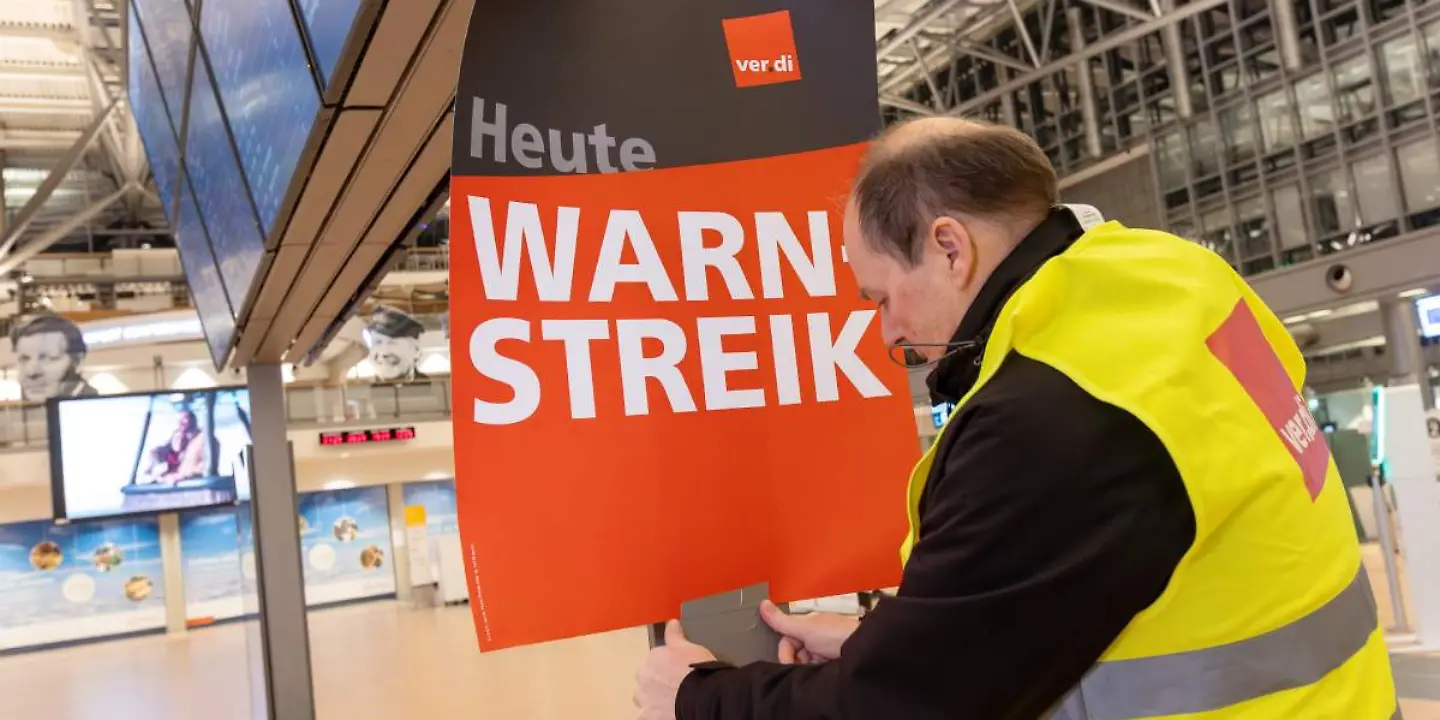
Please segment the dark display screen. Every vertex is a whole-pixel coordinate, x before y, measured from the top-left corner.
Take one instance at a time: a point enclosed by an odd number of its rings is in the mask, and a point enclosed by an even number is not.
[[[321,71],[322,80],[327,87],[333,82],[335,69],[361,4],[361,0],[301,0],[300,5],[310,40],[312,50]]]
[[[319,432],[319,445],[324,446],[333,446],[363,444],[413,440],[416,436],[415,427],[397,427],[391,428],[365,429]]]
[[[179,217],[175,231],[175,240],[194,305],[199,316],[213,362],[217,369],[222,368],[235,331],[235,318],[218,271],[205,228],[201,221],[194,197],[188,185],[181,183]]]
[[[248,0],[202,3],[199,28],[216,79],[264,233],[271,233],[290,181],[320,107],[319,96],[288,0]],[[206,193],[196,186],[203,212]],[[217,255],[223,257],[217,242]]]
[[[148,39],[152,58],[165,104],[169,110],[177,138],[180,133],[180,121],[184,98],[187,64],[192,32],[191,20],[183,0],[134,0],[135,15],[139,16]]]
[[[254,279],[263,251],[263,239],[257,227],[253,210],[245,193],[241,175],[210,80],[205,64],[198,61],[194,67],[186,144],[185,163],[204,223],[208,229],[214,254],[227,295],[241,305]]]
[[[175,216],[172,201],[179,164],[178,144],[161,97],[160,89],[146,50],[135,13],[129,15],[128,77],[129,103],[155,179],[155,184],[168,219],[173,220]]]

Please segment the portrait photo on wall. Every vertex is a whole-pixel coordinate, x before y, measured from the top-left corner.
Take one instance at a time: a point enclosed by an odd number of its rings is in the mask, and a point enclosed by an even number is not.
[[[83,334],[75,323],[59,315],[47,314],[16,322],[9,333],[23,400],[27,402],[42,402],[54,398],[77,397],[93,397],[100,393],[86,381],[81,372],[88,350]]]
[[[361,335],[369,352],[368,359],[374,369],[376,378],[381,382],[402,383],[423,379],[427,377],[418,367],[422,355],[421,337],[426,329],[416,318],[405,312],[391,306],[381,305],[376,307],[366,319]]]
[[[57,516],[79,519],[217,505],[243,500],[249,485],[243,455],[251,440],[248,393],[243,387],[64,400],[54,403],[51,412],[52,474],[57,485],[55,498]]]

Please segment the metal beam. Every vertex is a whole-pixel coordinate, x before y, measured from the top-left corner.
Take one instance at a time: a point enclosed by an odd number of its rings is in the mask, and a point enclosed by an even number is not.
[[[0,130],[0,149],[53,149],[58,150],[70,147],[82,134],[78,131],[52,130]]]
[[[913,113],[925,116],[934,116],[938,114],[936,110],[914,101],[908,99],[890,95],[880,95],[879,102],[883,105],[893,107]]]
[[[907,42],[922,30],[959,6],[964,0],[941,0],[936,5],[916,18],[910,23],[886,38],[884,43],[877,48],[877,57],[884,57],[895,53]]]
[[[1006,0],[1008,6],[1015,22],[1015,28],[1022,40],[1034,67],[1041,67],[1043,63],[1027,27],[1024,16],[1020,9],[1016,0]]]
[[[962,39],[958,44],[961,51],[992,63],[1023,71],[1033,70],[1034,66],[1012,57],[1008,56],[1001,52],[975,42]]]
[[[117,102],[112,101],[94,119],[86,130],[70,147],[36,190],[34,194],[17,215],[12,226],[8,227],[4,236],[0,240],[0,261],[5,260],[20,236],[34,219],[41,207],[69,173],[80,161],[90,145],[100,132]]]
[[[0,96],[0,113],[45,114],[90,115],[93,111],[87,98],[44,98],[9,96]]]
[[[1125,0],[1082,0],[1090,5],[1143,21],[1154,20],[1158,15],[1144,9],[1131,5]]]
[[[881,83],[880,89],[882,93],[896,91],[911,80],[921,70],[915,63],[910,63],[885,78]],[[991,9],[985,10],[967,19],[966,26],[970,28],[983,27],[1003,13],[1005,9],[996,3]],[[938,43],[937,48],[926,55],[926,64],[930,67],[937,67],[946,62],[953,53],[953,47],[948,43]],[[1029,71],[1031,67],[1022,63],[1018,69]]]
[[[1081,113],[1085,136],[1087,153],[1093,158],[1097,159],[1103,156],[1103,149],[1093,75],[1090,61],[1086,59],[1079,61],[1077,70],[1081,107]],[[1066,11],[1071,52],[1080,52],[1086,44],[1081,7],[1071,5]]]
[[[14,252],[6,255],[0,261],[0,276],[4,276],[37,254],[47,249],[71,233],[87,224],[94,218],[124,196],[129,191],[127,185],[70,216],[66,220],[34,238]]]
[[[932,104],[937,110],[943,111],[944,107],[944,102],[940,90],[934,80],[933,74],[929,67],[925,62],[923,54],[918,44],[913,38],[908,42],[915,57],[915,61],[921,65],[921,70],[926,84],[931,94]]]
[[[1167,13],[1162,17],[1132,26],[1089,45],[1081,52],[1071,54],[1021,75],[997,87],[976,96],[949,111],[950,115],[962,115],[996,100],[1006,93],[1020,90],[1082,60],[1087,60],[1108,51],[1133,42],[1181,21],[1226,4],[1230,0],[1197,0]]]
[[[37,79],[46,80],[56,78],[79,78],[84,76],[84,68],[79,65],[46,65],[17,62],[2,62],[0,66],[0,78],[13,79]]]

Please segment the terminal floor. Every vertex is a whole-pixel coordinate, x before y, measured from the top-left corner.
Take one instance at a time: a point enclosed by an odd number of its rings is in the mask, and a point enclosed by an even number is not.
[[[634,720],[631,698],[633,671],[645,652],[644,632],[630,631],[486,655],[476,652],[467,608],[416,609],[392,601],[318,611],[311,615],[312,648],[319,720],[395,720],[415,718],[430,720]],[[155,636],[0,658],[0,693],[6,707],[0,717],[42,720],[112,720],[118,717],[152,720],[250,720],[244,627],[231,625],[195,631],[179,637]],[[1407,720],[1440,720],[1440,657],[1397,656],[1396,669]]]

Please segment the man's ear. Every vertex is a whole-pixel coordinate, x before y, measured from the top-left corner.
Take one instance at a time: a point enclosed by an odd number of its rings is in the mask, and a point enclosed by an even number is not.
[[[968,274],[973,262],[974,249],[967,227],[953,217],[942,216],[932,222],[927,240],[946,257],[952,270],[962,274]]]

